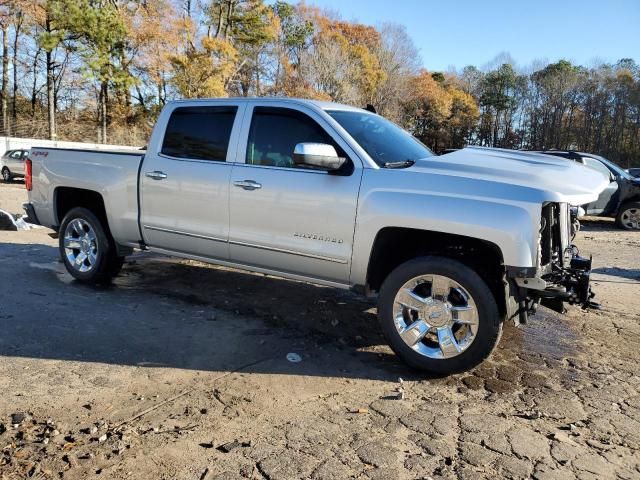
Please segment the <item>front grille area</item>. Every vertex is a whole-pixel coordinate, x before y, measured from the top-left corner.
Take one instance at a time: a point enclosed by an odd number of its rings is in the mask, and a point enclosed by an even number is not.
[[[540,264],[542,267],[554,263],[565,266],[566,261],[564,257],[564,253],[569,246],[570,242],[570,218],[569,205],[565,203],[549,203],[542,207],[540,238]]]

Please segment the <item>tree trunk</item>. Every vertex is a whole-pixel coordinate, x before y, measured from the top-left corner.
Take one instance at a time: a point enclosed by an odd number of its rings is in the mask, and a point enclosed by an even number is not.
[[[8,91],[8,66],[9,62],[8,43],[8,29],[6,25],[2,25],[2,71],[1,100],[2,120],[3,134],[7,136],[10,135],[10,131],[8,123],[8,101],[7,97]]]
[[[142,109],[142,110],[146,112],[147,108],[144,96],[142,93],[138,84],[135,85],[136,93],[136,98]]]
[[[18,85],[18,55],[19,39],[23,16],[22,17],[22,13],[19,13],[15,27],[13,47],[13,56],[12,60],[13,70],[13,84],[12,107],[12,117],[15,125],[17,118],[17,107]]]
[[[46,76],[47,98],[48,121],[49,137],[50,140],[56,140],[55,106],[54,86],[54,66],[53,55],[51,51],[46,51]]]
[[[35,111],[37,99],[37,81],[38,77],[37,70],[38,60],[41,50],[39,47],[34,56],[32,67],[33,78],[31,94],[31,117],[33,118],[35,115]]]
[[[162,83],[161,81],[162,90],[161,88],[162,94],[162,105],[163,107],[166,103],[167,93],[167,84],[165,76],[163,71],[162,76]]]
[[[101,143],[107,143],[107,113],[108,91],[108,85],[106,81],[102,81],[100,90],[99,113],[101,133]]]
[[[223,16],[223,4],[224,3],[220,2],[219,7],[219,12],[218,21],[215,34],[215,38],[219,38],[220,35],[222,30]]]
[[[226,40],[230,31],[232,20],[232,15],[235,9],[235,0],[227,0],[227,10],[226,19],[224,27],[224,32],[222,38]]]
[[[255,71],[256,77],[255,82],[256,80],[256,96],[261,96],[261,88],[260,67],[259,63],[260,57],[259,52],[256,52],[255,60],[255,64],[256,68]]]

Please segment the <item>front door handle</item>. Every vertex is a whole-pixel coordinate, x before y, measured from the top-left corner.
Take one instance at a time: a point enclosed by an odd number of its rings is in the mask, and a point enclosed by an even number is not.
[[[160,171],[153,171],[149,172],[144,173],[146,176],[155,180],[162,180],[167,178],[167,176],[164,172]]]
[[[252,180],[244,180],[242,181],[234,181],[234,186],[242,188],[245,190],[250,190],[248,191],[256,190],[262,188],[261,184]]]

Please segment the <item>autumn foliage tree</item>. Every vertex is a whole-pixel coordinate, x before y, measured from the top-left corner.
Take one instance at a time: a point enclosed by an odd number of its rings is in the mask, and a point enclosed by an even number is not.
[[[473,145],[527,149],[570,148],[599,152],[627,166],[640,162],[640,68],[632,58],[588,68],[563,60],[521,68],[505,53],[484,67],[468,66],[459,71],[437,72],[423,70],[418,50],[402,25],[387,24],[372,26],[346,20],[306,3],[295,4],[282,0],[37,0],[0,0],[0,70],[0,133],[29,137],[139,144],[145,144],[154,120],[168,99],[181,98],[270,95],[324,99],[360,106],[373,105],[379,113],[404,126],[436,151]]]
[[[477,103],[473,97],[459,88],[452,82],[447,80],[444,75],[422,71],[412,79],[411,84],[412,95],[405,103],[405,115],[410,128],[416,136],[435,151],[439,151],[448,148],[460,148],[470,142],[479,114]]]

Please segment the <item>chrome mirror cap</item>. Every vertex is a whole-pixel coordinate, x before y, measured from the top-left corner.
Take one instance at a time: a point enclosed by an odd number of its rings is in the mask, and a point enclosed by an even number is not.
[[[338,156],[337,152],[332,145],[319,143],[298,143],[295,147],[293,157],[295,164],[308,167],[330,171],[337,170],[345,163],[346,159]]]

